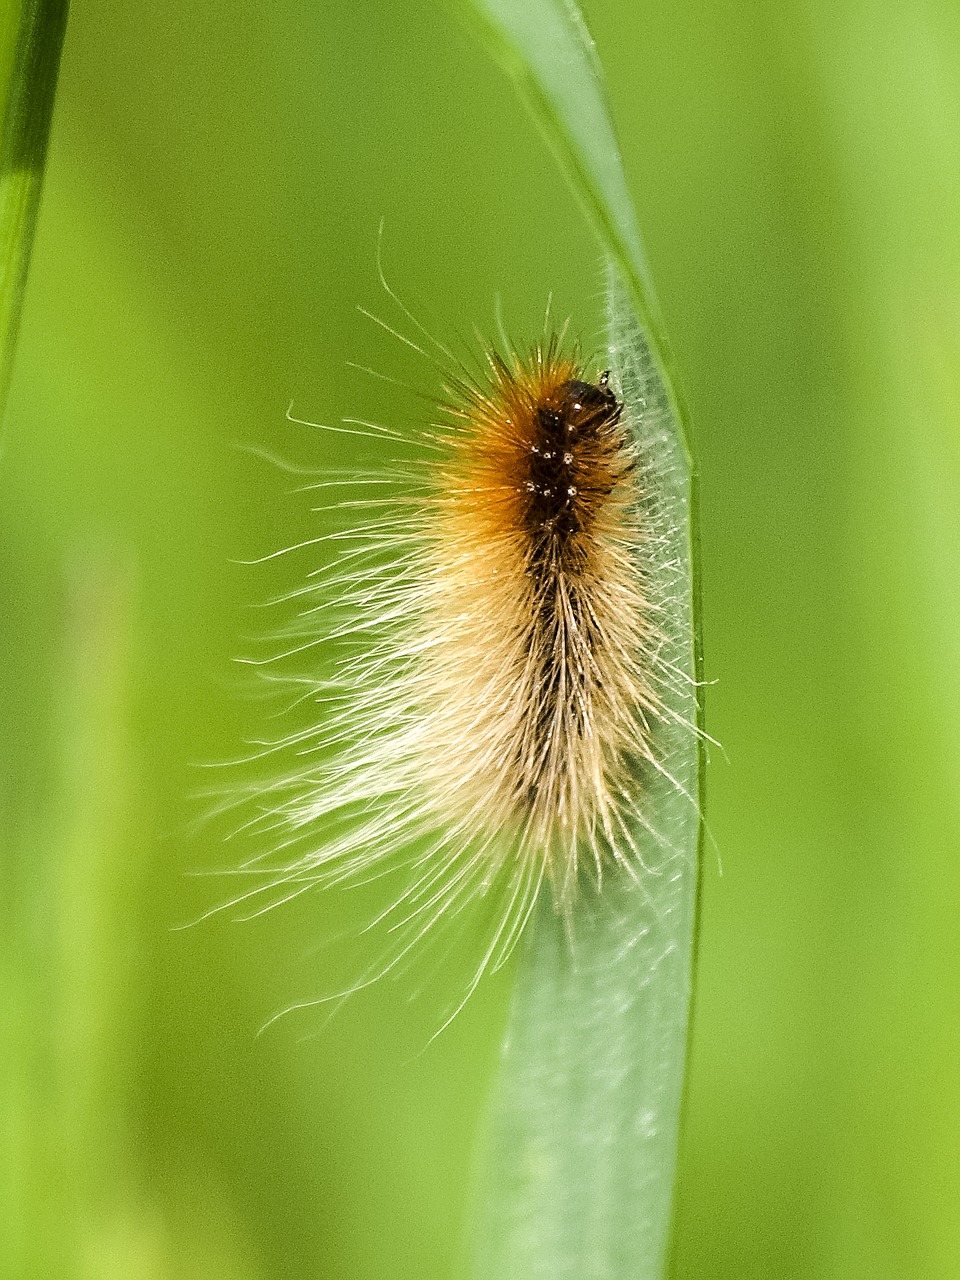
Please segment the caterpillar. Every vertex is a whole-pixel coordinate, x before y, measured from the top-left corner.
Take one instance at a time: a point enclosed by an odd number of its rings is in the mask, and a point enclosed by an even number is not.
[[[643,446],[609,370],[592,369],[561,331],[519,355],[512,346],[485,348],[481,367],[446,369],[438,414],[418,434],[422,458],[407,472],[368,477],[377,496],[341,503],[340,513],[364,510],[365,518],[328,536],[336,553],[295,596],[302,600],[292,644],[280,657],[323,648],[333,655],[330,674],[300,676],[320,713],[318,723],[274,745],[298,752],[307,761],[260,791],[263,823],[280,833],[279,853],[246,869],[262,870],[266,881],[236,902],[268,891],[268,906],[316,887],[401,876],[378,920],[401,940],[372,976],[381,977],[479,897],[489,899],[491,923],[470,986],[505,962],[544,890],[568,919],[587,881],[598,887],[609,873],[639,876],[644,865],[635,832],[645,826],[643,777],[664,769],[656,748],[668,672],[659,615],[656,508]],[[370,433],[394,441],[397,433],[367,423]]]

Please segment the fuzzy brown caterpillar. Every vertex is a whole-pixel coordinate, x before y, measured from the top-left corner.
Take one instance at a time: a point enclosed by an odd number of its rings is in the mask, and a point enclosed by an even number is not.
[[[501,856],[538,860],[563,905],[573,896],[584,855],[592,860],[599,875],[604,851],[622,844],[620,820],[631,757],[650,756],[649,719],[657,705],[649,674],[654,632],[636,550],[643,540],[637,461],[622,422],[622,406],[608,386],[608,375],[589,383],[575,359],[562,358],[553,344],[513,366],[491,354],[488,387],[461,386],[453,412],[461,430],[444,437],[448,453],[428,516],[426,631],[436,639],[429,661],[428,721],[440,751],[427,776],[443,806],[474,826],[507,832],[516,851]]]
[[[644,824],[642,774],[658,766],[654,740],[661,709],[657,676],[660,647],[651,560],[650,495],[646,493],[644,460],[607,373],[591,375],[556,337],[524,357],[488,352],[483,374],[448,376],[442,420],[424,431],[422,442],[431,457],[394,494],[347,504],[367,510],[366,522],[332,536],[339,551],[323,583],[297,592],[307,600],[290,653],[314,649],[318,635],[340,646],[330,679],[304,678],[323,713],[321,724],[280,744],[306,756],[307,765],[274,785],[265,821],[283,833],[284,865],[265,870],[269,895],[271,904],[320,884],[371,879],[400,870],[407,877],[380,917],[402,938],[382,973],[482,893],[495,902],[490,936],[475,978],[508,956],[544,884],[568,916],[585,874],[597,884],[615,866],[636,877],[642,865],[634,834]]]

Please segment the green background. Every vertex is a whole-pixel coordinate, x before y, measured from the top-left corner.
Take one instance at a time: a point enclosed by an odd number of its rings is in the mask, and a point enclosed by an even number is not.
[[[246,925],[224,915],[181,929],[230,893],[229,880],[190,873],[231,866],[257,850],[224,820],[202,823],[211,762],[232,759],[264,731],[264,707],[233,658],[255,651],[276,617],[253,606],[303,582],[315,553],[239,565],[323,530],[296,478],[235,445],[265,449],[305,468],[358,466],[356,442],[288,424],[285,409],[324,422],[355,415],[413,429],[417,401],[347,365],[351,360],[431,391],[435,373],[356,310],[397,318],[375,275],[378,224],[389,282],[438,336],[492,332],[497,294],[512,334],[535,333],[549,293],[589,348],[599,342],[600,251],[513,92],[451,8],[407,0],[343,4],[74,0],[64,51],[47,178],[0,468],[0,816],[3,834],[3,1276],[96,1280],[450,1277],[459,1263],[475,1145],[505,1016],[510,974],[490,978],[436,1042],[437,1005],[390,981],[349,1001],[335,1019],[296,1013],[256,1036],[273,1013],[345,982],[376,944],[352,936],[364,903],[316,894]],[[960,10],[949,0],[591,2],[588,10],[691,414],[701,471],[708,729],[724,748],[711,750],[702,929],[688,1124],[681,1158],[676,1277],[956,1277],[960,1252],[960,164]]]

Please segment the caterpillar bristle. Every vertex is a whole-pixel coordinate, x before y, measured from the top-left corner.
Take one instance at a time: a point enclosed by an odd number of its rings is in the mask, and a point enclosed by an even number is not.
[[[446,347],[441,412],[422,430],[423,460],[389,475],[362,476],[373,491],[340,504],[345,527],[316,541],[334,548],[334,558],[286,597],[302,605],[278,662],[321,648],[333,669],[291,676],[298,704],[308,692],[318,706],[319,724],[258,748],[257,756],[294,754],[301,763],[256,793],[260,810],[250,822],[273,833],[271,851],[243,868],[264,878],[232,901],[251,914],[319,886],[403,877],[374,923],[398,940],[378,973],[390,972],[482,896],[490,908],[490,929],[470,986],[508,957],[542,891],[550,891],[557,910],[569,918],[586,881],[598,887],[614,870],[638,878],[644,869],[634,832],[644,826],[644,776],[663,767],[656,750],[666,688],[676,677],[662,656],[659,532],[642,437],[606,371],[588,368],[577,348],[567,348],[563,329],[521,357],[510,345],[486,348],[480,368],[454,364]],[[351,429],[389,443],[398,433],[358,420]],[[335,482],[321,477],[309,490]]]

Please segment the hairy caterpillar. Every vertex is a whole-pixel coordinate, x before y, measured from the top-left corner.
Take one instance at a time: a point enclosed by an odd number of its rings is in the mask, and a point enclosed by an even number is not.
[[[567,919],[586,879],[598,887],[610,872],[639,878],[644,862],[635,834],[646,827],[644,777],[667,774],[656,742],[665,711],[662,690],[674,679],[659,618],[663,608],[662,531],[642,441],[608,370],[590,368],[560,334],[546,338],[525,356],[488,347],[479,371],[447,360],[440,414],[419,432],[424,459],[411,472],[367,477],[375,495],[340,505],[367,515],[329,537],[336,553],[295,596],[304,602],[285,658],[322,647],[335,655],[330,673],[299,676],[320,711],[320,723],[273,745],[302,755],[301,766],[258,791],[264,824],[280,832],[279,853],[246,866],[266,879],[237,902],[266,893],[268,907],[319,885],[361,882],[394,874],[402,878],[378,920],[400,938],[377,978],[481,896],[491,904],[489,933],[469,988],[508,956],[544,887]],[[382,438],[397,439],[395,432],[360,424]]]

